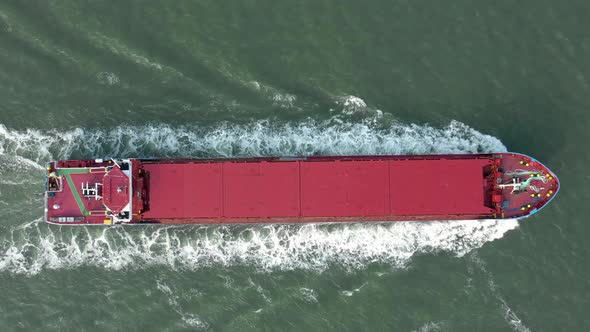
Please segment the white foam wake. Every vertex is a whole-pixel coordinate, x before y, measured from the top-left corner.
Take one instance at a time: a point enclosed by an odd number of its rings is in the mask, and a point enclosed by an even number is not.
[[[309,120],[297,123],[274,123],[270,120],[263,120],[244,125],[222,124],[210,127],[196,126],[185,126],[175,127],[167,125],[121,126],[110,129],[93,129],[79,128],[71,130],[12,130],[0,124],[0,154],[17,155],[38,162],[56,159],[110,157],[229,157],[252,156],[394,154],[470,153],[507,151],[505,147],[497,138],[481,133],[457,121],[452,121],[447,127],[437,128],[426,125],[396,124],[383,128],[373,119],[357,123],[346,122],[335,117],[324,121]]]
[[[134,269],[157,265],[162,265],[181,270],[193,270],[214,265],[223,266],[246,265],[265,271],[303,269],[321,271],[334,264],[349,270],[364,268],[367,264],[378,263],[389,264],[395,267],[404,267],[415,254],[445,252],[461,256],[489,241],[502,237],[505,232],[518,226],[517,220],[486,221],[463,221],[427,222],[405,222],[370,224],[274,225],[246,227],[207,226],[162,228],[147,226],[104,228],[90,227],[54,227],[32,223],[11,231],[9,237],[3,237],[0,241],[0,271],[8,271],[16,273],[35,274],[45,269],[58,269],[82,266],[93,266],[116,270],[129,268]]]

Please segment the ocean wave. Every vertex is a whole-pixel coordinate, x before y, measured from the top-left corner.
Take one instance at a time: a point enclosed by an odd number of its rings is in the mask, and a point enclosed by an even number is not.
[[[342,112],[347,115],[351,115],[357,113],[365,112],[369,110],[369,108],[364,100],[358,97],[352,95],[349,95],[338,98],[336,102],[337,104],[342,106]]]
[[[0,154],[16,155],[38,163],[56,159],[110,157],[232,157],[314,155],[430,154],[445,153],[503,152],[507,149],[497,138],[483,134],[472,128],[455,120],[446,126],[439,128],[426,125],[406,124],[396,124],[383,128],[373,119],[357,122],[347,122],[335,117],[325,121],[309,120],[297,123],[276,123],[271,120],[262,120],[243,125],[224,123],[214,126],[201,126],[191,125],[174,127],[169,125],[120,126],[109,129],[99,129],[77,128],[69,130],[40,130],[34,129],[16,130],[0,125]]]
[[[413,222],[342,224],[269,225],[261,226],[193,226],[171,227],[135,226],[102,228],[98,227],[54,227],[36,222],[31,222],[13,229],[3,235],[0,241],[0,271],[27,274],[36,274],[46,269],[58,269],[92,266],[115,270],[144,268],[157,265],[179,270],[196,270],[204,267],[246,265],[265,271],[302,269],[322,271],[334,265],[350,270],[362,269],[369,264],[380,263],[402,268],[417,254],[445,252],[458,256],[462,256],[492,240],[500,238],[508,231],[518,226],[517,220],[468,220],[464,221]]]
[[[489,290],[499,303],[499,310],[502,314],[503,318],[513,331],[518,332],[529,332],[531,331],[517,315],[515,311],[510,307],[498,289],[493,277],[492,273],[487,270],[486,263],[474,252],[467,256],[467,262],[471,265],[468,265],[468,270],[472,275],[475,271],[471,266],[475,267],[478,270],[487,278]]]

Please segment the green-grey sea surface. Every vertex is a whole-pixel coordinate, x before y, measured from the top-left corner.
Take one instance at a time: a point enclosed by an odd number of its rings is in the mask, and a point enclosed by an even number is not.
[[[399,0],[339,1],[316,0],[304,1],[35,1],[5,0],[0,3],[0,331],[590,331],[590,208],[590,153],[590,2],[586,0],[456,1]],[[542,211],[526,220],[314,225],[137,227],[58,227],[42,223],[44,162],[55,159],[115,157],[231,157],[307,155],[470,153],[513,150],[536,157],[559,175],[562,187],[558,197]]]

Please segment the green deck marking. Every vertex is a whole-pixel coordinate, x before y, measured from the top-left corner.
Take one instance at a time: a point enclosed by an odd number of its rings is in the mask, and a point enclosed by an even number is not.
[[[81,174],[90,173],[90,169],[86,168],[67,169],[63,169],[57,169],[57,175],[68,174]]]
[[[76,201],[83,216],[85,216],[89,215],[88,211],[86,210],[82,200],[78,193],[73,181],[73,180],[70,175],[72,173],[83,173],[85,172],[73,172],[67,171],[62,173],[65,175],[67,182],[70,187]],[[87,169],[85,173],[89,173],[88,172]]]

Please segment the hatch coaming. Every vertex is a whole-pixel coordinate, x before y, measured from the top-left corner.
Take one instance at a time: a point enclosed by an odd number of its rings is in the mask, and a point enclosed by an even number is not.
[[[334,221],[355,219],[359,221],[382,220],[410,220],[481,219],[492,218],[494,210],[485,204],[490,187],[484,182],[485,168],[493,163],[493,155],[489,154],[474,155],[356,156],[330,157],[274,158],[204,160],[163,160],[142,162],[140,167],[148,174],[149,184],[147,207],[141,217],[144,222],[199,223],[244,221],[276,222]]]

